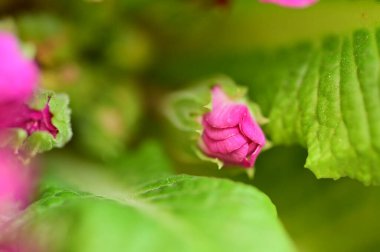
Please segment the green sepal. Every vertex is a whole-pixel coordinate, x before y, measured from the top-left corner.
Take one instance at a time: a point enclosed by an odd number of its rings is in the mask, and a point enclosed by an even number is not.
[[[26,139],[24,143],[23,150],[31,156],[35,156],[36,154],[48,151],[55,147],[55,140],[53,136],[50,133],[42,131],[36,131]]]
[[[36,132],[31,135],[27,140],[28,149],[30,149],[37,153],[48,151],[55,147],[61,148],[70,140],[72,136],[71,121],[71,110],[69,107],[69,99],[68,95],[64,94],[56,94],[55,92],[46,90],[39,90],[32,102],[29,104],[31,108],[38,110],[42,110],[48,103],[50,111],[53,115],[52,120],[52,124],[58,129],[58,133],[55,138],[50,134],[46,132]]]
[[[201,116],[209,110],[209,104],[211,100],[211,96],[207,86],[197,86],[196,88],[180,91],[172,94],[165,100],[164,111],[165,114],[172,124],[181,131],[194,132],[202,130],[202,128],[199,120]]]
[[[261,125],[264,125],[269,123],[269,119],[263,115],[263,114],[259,105],[255,103],[251,102],[247,102],[247,104],[256,122]]]
[[[48,100],[55,95],[55,92],[48,90],[41,89],[36,92],[33,98],[29,103],[28,106],[33,109],[37,110],[41,110],[45,108],[46,104],[50,101]]]
[[[58,133],[54,141],[54,147],[62,148],[71,138],[73,134],[71,126],[71,110],[69,107],[69,99],[68,95],[64,94],[53,94],[50,98],[49,104],[50,110],[53,115],[52,122],[54,126],[58,129]]]
[[[247,175],[250,180],[253,180],[255,173],[255,169],[252,167],[253,168],[245,169]]]
[[[216,158],[212,158],[207,156],[200,151],[199,149],[194,147],[194,151],[196,155],[200,160],[210,162],[216,164],[219,170],[221,170],[223,168],[224,164],[223,162]]]

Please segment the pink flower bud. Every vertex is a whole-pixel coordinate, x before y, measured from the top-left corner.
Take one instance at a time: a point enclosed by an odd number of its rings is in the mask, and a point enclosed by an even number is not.
[[[316,3],[319,0],[261,0],[261,2],[266,3],[272,3],[287,7],[300,8],[308,7],[309,6]]]
[[[264,134],[258,124],[253,118],[249,109],[246,104],[233,101],[225,94],[220,86],[215,86],[212,90],[212,110],[203,116],[202,121],[204,129],[202,135],[202,139],[200,146],[206,155],[213,158],[217,158],[226,164],[237,165],[249,168],[254,166],[255,161],[266,141]]]
[[[12,34],[4,32],[0,32],[0,103],[11,102],[24,102],[30,97],[37,86],[39,75],[38,69],[36,65],[33,61],[28,59],[23,55],[16,38]]]
[[[7,150],[0,149],[0,220],[0,227],[2,222],[6,221],[16,215],[18,211],[26,207],[30,200],[33,193],[34,181],[35,181],[34,176],[29,168],[23,165],[22,164],[13,153]]]

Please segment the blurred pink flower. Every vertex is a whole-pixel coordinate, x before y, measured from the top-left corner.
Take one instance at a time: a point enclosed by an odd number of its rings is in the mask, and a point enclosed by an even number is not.
[[[259,126],[252,116],[246,104],[235,102],[225,94],[220,86],[215,86],[212,90],[212,110],[203,116],[202,121],[204,129],[202,135],[202,139],[200,146],[204,153],[210,157],[217,158],[227,164],[238,165],[246,168],[250,168],[254,166],[255,161],[266,141],[264,134]]]
[[[37,87],[39,76],[38,68],[34,62],[24,57],[16,39],[11,33],[4,32],[0,32],[0,53],[1,57],[0,62],[0,130],[7,128],[16,121],[19,120],[20,115],[25,114],[25,104],[31,97],[34,91]]]
[[[23,128],[29,135],[36,131],[46,131],[50,133],[55,137],[58,131],[51,121],[52,115],[48,104],[40,111],[29,108],[26,103],[31,97],[37,87],[39,76],[39,72],[37,66],[33,61],[26,58],[22,53],[17,40],[12,34],[4,32],[0,32],[0,53],[1,57],[0,64],[0,130],[11,128]]]
[[[308,7],[309,6],[314,4],[319,0],[261,0],[261,2],[266,3],[272,3],[287,7],[300,8]]]
[[[20,209],[21,210],[27,206],[31,199],[35,182],[35,175],[31,172],[30,167],[24,166],[18,159],[15,154],[8,150],[0,149],[0,221],[0,226],[2,221],[6,221],[16,215]]]
[[[30,97],[37,86],[39,75],[38,69],[35,63],[31,60],[26,58],[22,53],[21,49],[15,36],[10,33],[4,32],[0,32],[0,53],[1,57],[0,64],[0,103],[17,102],[25,102]]]
[[[54,137],[58,132],[51,121],[52,116],[48,103],[41,111],[32,109],[27,105],[37,88],[39,77],[39,71],[36,64],[31,60],[24,56],[19,45],[16,37],[10,33],[0,31],[0,131],[10,128],[23,128],[29,135],[38,130],[49,131]],[[35,244],[36,241],[28,233],[25,239],[23,234],[19,237],[18,231],[8,233],[5,235],[3,231],[7,229],[8,224],[17,219],[21,211],[28,206],[33,197],[38,176],[38,171],[30,165],[25,165],[14,152],[8,149],[0,149],[0,252],[40,251]]]

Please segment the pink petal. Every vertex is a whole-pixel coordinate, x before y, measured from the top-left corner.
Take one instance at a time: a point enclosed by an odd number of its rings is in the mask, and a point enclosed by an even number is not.
[[[266,3],[272,3],[280,5],[285,7],[302,8],[307,7],[316,3],[319,0],[261,0],[261,2]]]
[[[250,168],[254,166],[256,159],[259,154],[261,150],[261,146],[257,145],[254,143],[250,144],[246,144],[237,150],[223,157],[225,162],[230,164],[244,166],[242,167]]]
[[[202,120],[202,123],[204,127],[204,133],[207,134],[208,137],[214,140],[224,140],[233,136],[234,136],[241,133],[238,127],[224,128],[215,128],[211,126],[204,120]]]
[[[31,96],[37,85],[39,77],[38,69],[36,65],[33,61],[26,58],[19,47],[17,39],[12,34],[4,32],[0,32],[0,102],[9,101],[15,101],[15,100],[23,102],[27,100]]]
[[[230,153],[225,157],[227,162],[231,163],[232,164],[236,164],[240,165],[243,164],[246,158],[249,148],[248,142],[240,148]]]
[[[236,165],[244,167],[249,168],[253,166],[253,164],[249,158],[249,156],[247,156],[249,151],[249,144],[244,144],[242,147],[226,155],[219,154],[215,154],[215,157],[220,159],[224,161],[227,164],[232,165]]]
[[[245,167],[253,167],[255,163],[257,158],[260,153],[263,146],[262,145],[258,145],[254,143],[250,145],[250,151],[249,149],[250,154],[247,155],[247,166]]]
[[[243,134],[248,138],[254,142],[261,145],[262,146],[264,146],[266,142],[265,136],[262,130],[258,124],[254,121],[251,115],[248,110],[248,113],[244,115],[242,120],[240,124],[240,129]]]
[[[246,166],[244,165],[246,162],[246,157],[249,149],[249,145],[246,143],[238,149],[228,154],[214,153],[208,153],[206,152],[209,156],[223,160],[226,164],[235,165]]]
[[[240,148],[245,144],[247,143],[247,139],[241,135],[236,135],[224,140],[218,141],[212,139],[207,136],[207,134],[203,134],[202,137],[203,140],[208,149],[211,153],[215,153],[226,154],[230,153]]]
[[[236,126],[240,121],[243,115],[246,113],[247,109],[245,105],[241,104],[235,103],[228,98],[219,86],[217,86],[212,89],[212,110],[203,117],[209,125],[215,128],[227,128]]]

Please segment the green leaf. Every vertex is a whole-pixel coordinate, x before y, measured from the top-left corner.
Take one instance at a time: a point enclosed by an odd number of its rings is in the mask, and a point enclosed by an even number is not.
[[[273,100],[265,106],[269,114],[270,123],[267,131],[275,144],[288,144],[299,143],[306,147],[309,153],[306,163],[306,167],[311,169],[318,178],[338,178],[346,176],[357,179],[366,184],[380,184],[380,119],[378,34],[371,30],[357,30],[352,35],[340,36],[334,36],[324,39],[321,45],[315,45],[301,46],[277,53],[269,63],[271,72],[263,73],[260,78],[266,81],[271,80],[271,86],[266,88],[267,92],[258,92],[254,95],[263,101]]]
[[[47,189],[45,196],[32,206],[29,210],[29,223],[24,232],[32,232],[38,230],[44,234],[52,233],[56,240],[51,242],[49,251],[74,251],[87,252],[108,251],[111,247],[118,251],[282,251],[294,251],[293,245],[289,240],[278,220],[275,209],[268,197],[253,187],[220,179],[185,176],[175,176],[152,183],[132,191],[115,190],[99,196],[74,192],[70,190],[54,188]]]

